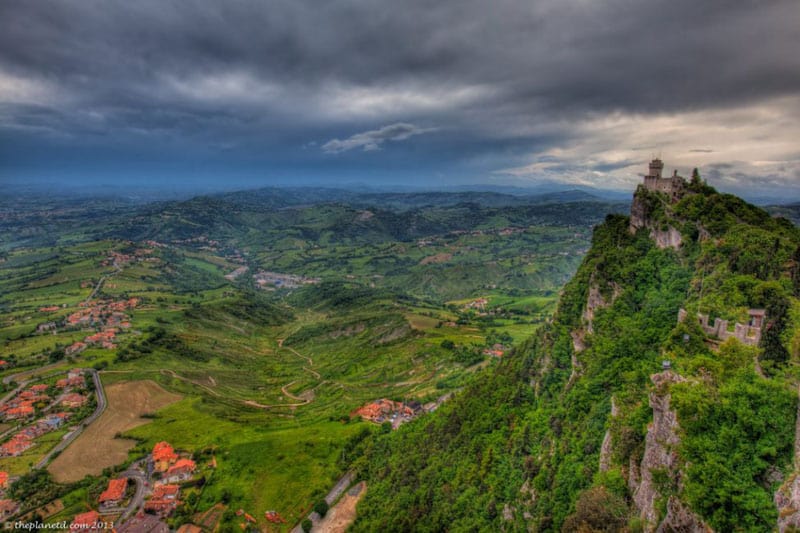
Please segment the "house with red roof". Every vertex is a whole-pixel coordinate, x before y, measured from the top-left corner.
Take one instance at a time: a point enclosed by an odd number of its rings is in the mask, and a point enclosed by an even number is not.
[[[12,407],[7,410],[5,414],[7,420],[13,420],[30,417],[34,415],[35,410],[31,404],[27,404],[16,407]]]
[[[65,349],[65,354],[68,356],[76,354],[81,352],[87,348],[86,343],[77,341]]]
[[[165,441],[160,441],[153,447],[152,458],[155,470],[161,472],[166,472],[170,466],[178,460],[178,457],[171,445]]]
[[[168,484],[156,486],[153,492],[152,498],[145,502],[144,507],[145,511],[154,513],[163,516],[171,514],[179,503],[180,487],[177,485]]]
[[[177,460],[173,466],[169,467],[163,479],[168,483],[174,483],[190,479],[196,469],[196,465],[194,461],[190,459],[184,458]]]
[[[0,456],[16,456],[20,455],[25,451],[34,445],[32,439],[28,436],[20,432],[12,437],[9,441],[1,445],[0,446]]]
[[[30,387],[30,390],[35,392],[38,393],[43,393],[47,391],[49,387],[48,385],[44,384],[37,384]]]
[[[77,393],[71,393],[64,396],[64,397],[61,401],[61,405],[68,408],[76,408],[80,407],[84,405],[88,402],[88,397]]]
[[[128,479],[123,477],[124,478],[113,479],[109,481],[108,487],[100,496],[99,498],[100,508],[109,508],[118,507],[124,498],[127,486]]]
[[[94,531],[103,529],[102,524],[98,524],[100,521],[100,514],[96,511],[92,510],[75,516],[70,526],[70,531]]]
[[[2,471],[0,471],[0,489],[7,489],[8,487],[9,476],[8,472]]]

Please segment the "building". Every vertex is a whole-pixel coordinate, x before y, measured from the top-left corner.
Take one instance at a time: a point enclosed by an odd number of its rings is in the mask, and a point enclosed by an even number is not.
[[[649,172],[644,178],[644,187],[650,191],[663,193],[669,196],[672,202],[678,201],[683,195],[686,189],[687,183],[685,179],[677,174],[675,170],[673,176],[666,178],[662,177],[662,173],[664,166],[663,162],[658,158],[654,158],[649,165]]]
[[[68,356],[77,354],[81,352],[87,348],[87,345],[83,342],[77,341],[65,349],[65,354]]]
[[[15,435],[7,442],[1,445],[0,446],[0,456],[16,456],[20,455],[35,444],[30,437],[21,432]]]
[[[75,376],[73,377],[61,379],[56,382],[56,387],[64,389],[69,387],[70,388],[85,388],[86,384],[84,376]]]
[[[35,411],[34,407],[31,405],[21,405],[17,407],[12,407],[7,410],[5,414],[7,420],[13,420],[25,418],[29,417],[34,415]]]
[[[99,496],[99,501],[101,508],[109,508],[118,507],[122,501],[124,499],[128,480],[124,478],[113,479],[109,481],[108,488]]]
[[[2,471],[0,471],[0,489],[4,490],[8,488],[9,484],[9,476],[8,472]]]
[[[18,512],[19,508],[19,504],[13,500],[7,499],[2,499],[0,502],[0,519],[6,519],[12,516]]]
[[[165,441],[161,441],[154,446],[152,454],[152,459],[155,470],[159,472],[166,472],[170,466],[177,461],[178,457],[171,445]]]
[[[70,526],[70,531],[98,531],[103,529],[99,513],[93,510],[75,516]]]
[[[68,408],[76,408],[80,407],[84,405],[88,402],[88,397],[77,393],[70,393],[65,396],[61,401],[61,405]]]
[[[169,467],[163,479],[168,483],[172,483],[184,481],[190,479],[196,469],[196,465],[194,461],[190,459],[180,459],[175,462],[175,464]]]
[[[155,487],[151,499],[145,502],[144,511],[162,516],[166,516],[172,513],[179,503],[180,489],[178,485],[170,484],[160,485]]]

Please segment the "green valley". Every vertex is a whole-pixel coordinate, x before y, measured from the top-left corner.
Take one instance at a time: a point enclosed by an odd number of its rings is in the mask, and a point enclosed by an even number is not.
[[[55,453],[47,469],[31,469],[61,434],[36,437],[27,456],[0,458],[0,468],[16,479],[10,494],[22,499],[19,513],[57,523],[94,508],[105,485],[129,465],[147,456],[157,442],[165,441],[198,464],[193,483],[182,489],[186,499],[167,519],[172,525],[209,520],[225,531],[243,524],[238,508],[256,518],[252,526],[291,529],[347,470],[351,452],[369,435],[387,430],[383,426],[361,420],[355,410],[385,398],[428,411],[493,368],[552,314],[559,290],[585,254],[592,226],[608,211],[626,207],[592,200],[560,205],[548,199],[495,196],[483,204],[457,194],[355,196],[301,204],[297,191],[269,191],[253,194],[230,194],[162,204],[124,205],[114,215],[94,204],[49,213],[18,211],[4,219],[0,287],[0,334],[6,391],[40,382],[74,367],[96,369],[118,422],[102,417],[85,431],[102,442],[79,436],[65,451]],[[128,459],[114,464],[92,460],[83,447],[96,446],[99,454],[127,453]],[[140,401],[162,406],[151,412],[132,411],[123,398],[136,393]],[[9,421],[7,437],[31,422]],[[33,224],[50,229],[42,233],[22,231]],[[274,511],[284,522],[267,521],[265,511]],[[152,395],[172,394],[168,404],[159,403]]]

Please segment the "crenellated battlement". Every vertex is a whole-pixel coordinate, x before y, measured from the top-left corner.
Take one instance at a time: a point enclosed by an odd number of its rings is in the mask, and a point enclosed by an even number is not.
[[[749,309],[748,312],[750,319],[748,324],[734,323],[734,331],[728,331],[729,321],[719,318],[715,318],[713,324],[709,325],[709,317],[707,314],[697,313],[697,320],[706,334],[718,338],[723,341],[731,337],[738,339],[741,342],[748,345],[756,345],[760,342],[763,325],[765,317],[765,310],[761,309]],[[678,315],[678,323],[684,322],[688,314],[685,309],[680,309]]]

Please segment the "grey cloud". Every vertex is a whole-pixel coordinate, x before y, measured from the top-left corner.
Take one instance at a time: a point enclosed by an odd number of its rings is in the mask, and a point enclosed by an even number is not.
[[[562,0],[500,0],[489,5],[482,0],[389,1],[241,0],[234,2],[154,0],[7,0],[0,3],[0,133],[46,131],[79,141],[83,135],[103,136],[110,144],[132,133],[222,145],[256,139],[273,151],[303,146],[310,138],[329,139],[325,152],[378,148],[386,139],[385,124],[437,124],[448,139],[448,152],[434,155],[449,158],[451,169],[475,162],[475,172],[487,171],[487,160],[499,168],[522,164],[526,151],[543,153],[580,135],[580,124],[597,116],[678,114],[707,109],[726,110],[800,94],[800,11],[795,0],[656,0],[651,2]],[[20,84],[50,90],[32,91],[22,104],[12,97]],[[798,109],[786,109],[786,115],[797,118]]]
[[[387,141],[399,141],[407,139],[413,136],[433,131],[433,128],[423,129],[412,124],[402,123],[390,124],[379,129],[367,131],[355,134],[345,140],[333,139],[323,144],[321,148],[324,152],[333,154],[360,148],[364,151],[370,151],[379,150],[381,145]]]

